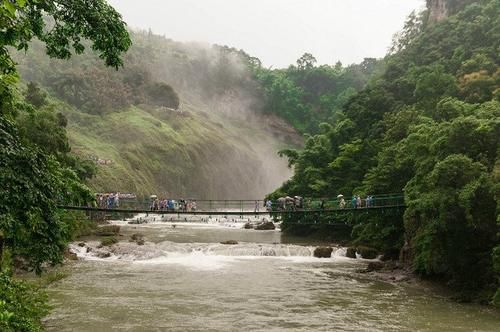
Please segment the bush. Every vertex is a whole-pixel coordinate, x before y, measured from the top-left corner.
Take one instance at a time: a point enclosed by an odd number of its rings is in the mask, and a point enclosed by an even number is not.
[[[36,288],[27,282],[16,280],[6,273],[0,273],[0,330],[7,332],[16,332],[21,331],[25,332],[42,331],[41,319],[49,313],[49,307],[47,303],[47,297],[46,293]]]

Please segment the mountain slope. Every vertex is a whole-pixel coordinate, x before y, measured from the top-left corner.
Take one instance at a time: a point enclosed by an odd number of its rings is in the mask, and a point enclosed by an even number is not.
[[[111,191],[132,192],[142,195],[154,193],[178,197],[245,199],[260,198],[287,179],[291,174],[284,160],[278,158],[277,151],[285,147],[300,145],[302,140],[293,128],[275,116],[260,114],[258,85],[252,80],[250,71],[239,54],[223,48],[181,44],[148,33],[133,33],[134,45],[125,58],[125,67],[119,71],[110,70],[101,65],[95,55],[90,54],[64,62],[41,56],[44,51],[40,44],[34,43],[27,54],[19,54],[17,58],[24,81],[36,82],[49,92],[58,112],[63,113],[68,120],[67,129],[73,152],[84,158],[97,160],[98,174],[89,184],[97,191]]]

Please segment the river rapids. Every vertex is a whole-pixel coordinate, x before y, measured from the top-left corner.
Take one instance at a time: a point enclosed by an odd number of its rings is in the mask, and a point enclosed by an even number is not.
[[[78,261],[66,267],[71,275],[48,288],[54,311],[44,322],[48,331],[499,331],[500,314],[489,308],[452,302],[444,295],[418,282],[383,282],[367,274],[358,273],[369,261],[361,259],[349,259],[345,257],[345,249],[335,246],[331,257],[320,259],[313,257],[313,251],[319,243],[304,243],[302,239],[289,238],[276,231],[244,230],[242,221],[222,220],[198,223],[164,222],[160,220],[148,224],[130,225],[123,221],[117,221],[121,228],[118,244],[102,247],[97,239],[88,239],[83,243],[72,243],[71,248],[78,256]],[[130,238],[139,233],[144,240],[144,245],[139,245]],[[219,243],[233,239],[239,244],[227,245]]]

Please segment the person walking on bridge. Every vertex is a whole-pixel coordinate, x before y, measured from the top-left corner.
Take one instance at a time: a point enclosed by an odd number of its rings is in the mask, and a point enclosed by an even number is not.
[[[273,211],[272,210],[272,202],[271,200],[267,200],[266,205],[266,210],[269,212]]]
[[[255,201],[255,207],[254,212],[259,212],[259,201]]]
[[[344,209],[346,207],[346,203],[343,196],[341,196],[340,199],[339,204],[339,208]]]

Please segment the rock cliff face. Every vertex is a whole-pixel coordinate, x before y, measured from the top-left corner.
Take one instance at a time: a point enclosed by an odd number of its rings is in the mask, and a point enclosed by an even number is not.
[[[427,7],[429,11],[429,23],[435,23],[440,21],[448,16],[448,0],[427,0]]]
[[[474,2],[476,2],[479,0],[427,0],[427,7],[429,11],[429,23],[435,23],[440,21],[455,13],[460,10],[467,5]]]

